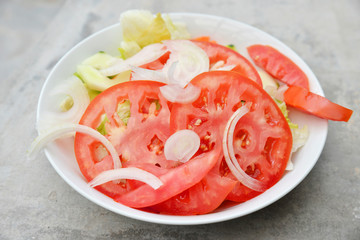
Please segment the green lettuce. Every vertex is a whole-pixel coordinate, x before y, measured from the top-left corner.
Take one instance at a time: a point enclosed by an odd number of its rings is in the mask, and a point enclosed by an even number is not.
[[[174,23],[169,16],[165,14],[163,16],[159,13],[154,16],[150,11],[142,10],[130,10],[123,13],[120,18],[121,26],[122,26],[123,40],[119,49],[121,54],[124,59],[128,58],[132,56],[138,52],[144,47],[151,44],[158,43],[162,42],[163,40],[178,39],[189,39],[190,35],[186,28],[185,24],[179,23]]]
[[[110,121],[108,119],[105,113],[104,115],[103,113],[102,118],[102,119],[98,127],[97,126],[97,131],[103,135],[107,135],[106,127],[106,123]]]
[[[124,102],[118,104],[117,110],[116,111],[121,121],[127,126],[128,120],[130,117],[130,102],[129,100],[125,100]]]

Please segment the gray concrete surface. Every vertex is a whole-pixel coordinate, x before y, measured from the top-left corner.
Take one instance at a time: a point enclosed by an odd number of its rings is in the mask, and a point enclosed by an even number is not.
[[[300,1],[259,1],[231,0],[217,1],[205,0],[159,1],[153,0],[133,1],[123,0],[119,1],[21,0],[7,1],[1,0],[0,5],[0,84],[0,239],[190,239],[360,239],[360,149],[359,145],[360,79],[360,0],[331,1]],[[212,14],[227,17],[253,25],[275,36],[296,51],[308,64],[317,76],[328,98],[355,111],[349,123],[330,122],[327,142],[318,162],[306,179],[289,194],[266,208],[247,216],[222,223],[194,226],[172,226],[152,224],[130,219],[110,212],[92,203],[77,193],[58,176],[42,153],[35,161],[26,161],[25,152],[37,134],[34,127],[36,106],[41,87],[54,64],[74,45],[85,37],[115,22],[121,12],[133,8],[144,8],[156,12],[192,12]]]

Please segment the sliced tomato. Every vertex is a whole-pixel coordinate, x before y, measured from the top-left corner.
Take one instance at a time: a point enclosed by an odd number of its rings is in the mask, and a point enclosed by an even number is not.
[[[353,111],[330,101],[324,97],[311,92],[301,87],[294,86],[290,86],[284,93],[284,100],[288,105],[296,108],[321,118],[337,121],[343,121],[347,122],[350,118],[353,112]]]
[[[212,40],[211,40],[210,36],[202,36],[198,37],[191,40],[199,41],[202,41],[216,43],[216,41]]]
[[[235,176],[231,173],[224,158],[222,156],[222,160],[217,168],[220,175],[228,178],[233,180],[237,182],[231,192],[226,196],[226,200],[228,200],[236,202],[244,202],[257,196],[261,194],[262,192],[255,191],[245,186],[237,180]],[[249,171],[246,172],[249,174]]]
[[[152,189],[149,185],[143,185],[122,195],[116,196],[114,200],[130,207],[137,208],[142,208],[154,205],[163,202],[193,186],[203,179],[215,164],[222,148],[218,147],[209,152],[211,153],[202,154],[188,161],[187,163],[171,169],[166,173],[162,175],[158,175],[152,172],[159,177],[163,184],[161,187],[156,190]]]
[[[235,154],[240,165],[247,174],[261,181],[269,188],[277,182],[282,176],[288,161],[290,155],[292,144],[292,137],[290,129],[287,122],[280,110],[270,96],[256,83],[235,72],[223,71],[214,71],[201,74],[194,78],[191,83],[201,89],[200,97],[194,102],[190,104],[174,104],[172,108],[171,119],[171,131],[176,131],[182,129],[192,129],[200,136],[201,140],[200,149],[206,150],[211,149],[213,145],[222,141],[226,123],[234,112],[244,103],[251,103],[251,111],[240,119],[235,129],[234,136],[234,146]],[[260,193],[258,193],[238,183],[229,195],[231,200],[238,201],[245,201]],[[235,179],[222,161],[223,157],[221,154],[213,171],[223,177]]]
[[[152,62],[145,64],[139,67],[151,70],[157,70],[162,69],[169,58],[170,54],[170,52],[166,52],[166,53],[161,56],[161,57],[156,60],[155,60]]]
[[[106,136],[115,147],[120,157],[123,167],[135,166],[146,170],[159,177],[163,182],[162,187],[156,190],[142,183],[133,180],[118,183],[109,182],[96,187],[101,192],[131,207],[144,207],[164,201],[178,194],[199,182],[215,164],[217,159],[219,150],[213,151],[208,154],[201,154],[184,164],[173,161],[166,160],[163,151],[163,147],[166,140],[170,135],[169,123],[170,113],[166,99],[160,94],[159,87],[164,84],[148,81],[134,81],[119,84],[108,89],[101,93],[91,102],[79,123],[96,129],[107,119],[105,124]],[[77,133],[75,137],[75,152],[79,167],[85,178],[89,181],[105,170],[113,169],[113,161],[100,142],[87,135]],[[119,104],[130,101],[130,117],[125,125],[118,113]],[[126,200],[129,195],[131,199]],[[99,151],[104,152],[99,155]]]
[[[255,68],[247,59],[237,52],[227,47],[218,44],[213,42],[205,41],[193,41],[194,43],[205,51],[209,57],[210,63],[210,67],[220,61],[224,61],[225,65],[236,65],[236,67],[232,70],[254,81],[262,87],[262,82],[260,76]]]
[[[289,85],[300,86],[306,89],[309,89],[309,83],[308,79],[306,75],[294,62],[284,55],[277,50],[270,46],[264,45],[253,45],[247,48],[249,54],[255,63],[257,65],[263,69],[275,78]]]
[[[190,188],[166,201],[151,207],[152,211],[163,214],[180,215],[194,215],[205,214],[211,212],[220,206],[225,199],[227,195],[231,192],[236,183],[236,181],[230,179],[211,172],[197,184]]]
[[[255,68],[247,59],[237,52],[227,47],[220,45],[213,41],[210,41],[209,37],[204,36],[196,39],[192,40],[194,43],[205,51],[209,58],[210,63],[210,67],[219,62],[219,61],[223,61],[225,65],[236,65],[232,70],[254,81],[262,87],[262,82],[260,76]],[[143,68],[154,70],[158,70],[162,69],[170,55],[169,51],[162,56],[158,59],[150,63],[140,66]]]

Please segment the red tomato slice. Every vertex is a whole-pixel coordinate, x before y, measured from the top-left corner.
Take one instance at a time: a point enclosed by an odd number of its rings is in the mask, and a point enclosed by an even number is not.
[[[106,127],[107,132],[105,136],[111,141],[118,153],[124,167],[135,166],[148,171],[159,177],[164,183],[162,187],[156,190],[147,185],[134,180],[117,184],[109,182],[96,187],[101,192],[131,207],[144,207],[164,201],[180,193],[200,181],[215,164],[220,150],[212,151],[207,154],[202,154],[184,164],[179,164],[179,162],[166,160],[162,149],[166,140],[170,135],[169,123],[170,113],[166,99],[160,94],[159,87],[164,84],[148,81],[134,81],[119,84],[108,89],[101,93],[91,102],[79,123],[97,129],[105,115],[108,120]],[[113,168],[112,160],[105,150],[106,157],[96,152],[100,151],[104,152],[103,146],[96,139],[78,132],[75,137],[75,153],[81,171],[87,180],[91,180],[104,170],[108,170]],[[121,120],[118,113],[118,104],[127,100],[130,101],[130,116],[126,126]],[[130,200],[126,200],[128,196],[132,196]]]
[[[209,57],[210,61],[210,67],[219,61],[224,61],[226,65],[237,65],[232,71],[236,72],[254,81],[262,87],[262,82],[260,76],[255,68],[247,59],[237,52],[227,47],[218,44],[213,42],[203,41],[193,41],[194,43],[205,51]]]
[[[216,41],[212,40],[211,40],[210,36],[202,36],[198,37],[191,40],[200,41],[208,42],[217,43]]]
[[[292,140],[291,132],[287,122],[280,110],[272,99],[260,86],[239,74],[234,72],[222,71],[215,71],[201,74],[194,78],[191,83],[201,89],[201,94],[198,100],[191,104],[174,104],[172,108],[171,117],[171,131],[176,131],[182,129],[192,129],[201,137],[201,144],[200,149],[206,150],[211,149],[212,145],[217,144],[222,141],[225,125],[233,113],[245,102],[252,104],[250,112],[240,119],[235,130],[234,137],[234,146],[235,154],[239,161],[240,166],[251,176],[265,183],[268,188],[275,184],[282,176],[291,152]],[[249,199],[259,193],[253,191],[239,183],[230,194],[232,200],[239,201],[244,201]],[[216,171],[219,175],[234,179],[231,173],[227,170],[226,165],[222,163],[223,156],[218,157],[218,163],[212,171]]]
[[[163,214],[180,215],[190,215],[205,214],[211,212],[217,208],[218,208],[235,186],[236,182],[226,177],[222,177],[218,174],[210,172],[206,177],[202,179],[199,183],[192,187],[166,201],[151,207],[150,210]]]
[[[160,59],[155,60],[152,62],[145,64],[139,67],[152,70],[158,70],[162,69],[169,58],[170,52],[166,52],[166,53],[159,58]]]
[[[324,97],[308,91],[309,90],[299,87],[295,86],[291,86],[284,92],[284,100],[288,105],[296,108],[316,116],[322,118],[330,120],[339,121],[343,121],[347,122],[350,118],[353,112],[353,111],[330,101]]]
[[[211,41],[206,37],[200,37],[202,38],[192,40],[194,43],[205,51],[209,57],[210,62],[210,66],[212,66],[219,61],[224,61],[225,65],[235,65],[237,66],[231,71],[235,71],[256,82],[262,87],[262,82],[260,76],[255,68],[247,59],[237,52],[227,47],[220,45],[215,42]],[[168,52],[162,56],[158,59],[150,63],[140,66],[144,68],[152,70],[157,70],[162,69],[171,54]]]
[[[270,46],[262,45],[253,45],[247,48],[249,54],[255,63],[257,65],[262,68],[276,79],[280,80],[288,85],[292,85],[299,86],[309,89],[309,83],[308,79],[306,75],[294,62],[284,55],[275,49]]]
[[[156,190],[152,189],[150,186],[145,184],[138,188],[123,195],[115,197],[114,200],[130,207],[137,208],[142,208],[154,205],[163,202],[176,195],[193,186],[204,178],[214,165],[217,160],[221,150],[220,145],[217,148],[212,150],[210,153],[202,154],[190,160],[186,163],[176,168],[171,169],[165,174],[158,176],[163,183],[161,187]]]

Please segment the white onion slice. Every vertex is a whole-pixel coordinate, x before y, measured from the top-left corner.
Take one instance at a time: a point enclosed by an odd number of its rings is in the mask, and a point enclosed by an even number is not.
[[[169,101],[176,103],[174,102],[185,104],[194,102],[200,95],[201,91],[201,89],[191,84],[188,84],[186,88],[183,88],[177,85],[173,84],[169,85],[167,85],[160,87],[160,91],[165,98]]]
[[[200,146],[200,138],[197,133],[191,130],[183,129],[185,130],[180,130],[176,132],[169,137],[165,143],[164,150],[165,158],[168,160],[179,161],[184,163],[186,162],[196,153]]]
[[[58,126],[48,130],[47,133],[39,135],[32,143],[28,152],[28,158],[33,159],[43,147],[47,144],[63,136],[73,132],[78,132],[86,134],[91,136],[101,142],[107,149],[112,157],[115,169],[120,168],[122,166],[117,152],[111,142],[104,136],[97,131],[87,126],[78,124],[67,124]]]
[[[245,173],[240,166],[235,156],[233,146],[233,135],[235,127],[240,118],[246,114],[249,110],[246,105],[240,108],[236,111],[234,113],[231,117],[227,123],[224,133],[223,142],[222,141],[225,160],[229,168],[233,174],[238,180],[240,182],[247,187],[256,191],[262,192],[266,189],[263,183],[251,177]]]
[[[167,40],[163,42],[166,47],[169,52],[170,50],[170,55],[168,60],[164,66],[163,71],[167,76],[168,74],[169,84],[176,84],[184,88],[194,77],[204,72],[209,71],[209,58],[205,51],[192,42],[188,40]],[[176,61],[177,63],[174,70],[170,71],[170,68],[174,67],[173,65]]]
[[[287,171],[292,171],[294,169],[294,165],[292,161],[291,160],[291,155],[289,159],[289,160],[285,169]]]
[[[133,66],[131,67],[132,71],[131,78],[132,81],[139,80],[148,80],[160,82],[165,83],[167,83],[167,81],[166,77],[163,72],[159,71],[151,70]]]
[[[284,94],[285,92],[289,87],[285,84],[281,86],[277,89],[275,96],[275,98],[281,101],[284,101]]]
[[[104,69],[100,70],[101,74],[105,75],[106,76],[113,76],[120,73],[131,69],[131,66],[136,66],[136,67],[152,62],[156,60],[167,52],[167,51],[163,44],[157,43],[156,44],[152,44],[145,47],[140,51],[136,54],[129,58],[125,60],[119,59],[116,63],[109,67]]]
[[[230,71],[236,67],[236,65],[227,65],[220,67],[214,70],[221,71]]]
[[[218,61],[214,64],[213,65],[210,69],[210,71],[230,71],[237,66],[233,64],[229,65],[225,65],[225,62],[222,60],[220,60]]]
[[[169,66],[167,69],[167,66],[162,69],[163,73],[166,75],[168,82],[168,83],[173,84],[177,84],[176,79],[174,79],[175,75],[175,71],[179,62],[180,61],[175,61],[170,64],[169,62]],[[179,83],[178,85],[180,85]]]
[[[37,130],[40,134],[46,132],[46,130],[54,127],[60,124],[67,123],[78,123],[90,102],[90,99],[86,88],[80,79],[74,76],[73,76],[66,80],[60,85],[55,88],[49,94],[50,103],[49,101],[48,105],[52,107],[52,110],[54,105],[59,105],[65,96],[70,96],[73,101],[73,106],[67,111],[63,112],[59,110],[55,111],[53,110],[42,113],[36,125]]]
[[[106,68],[99,70],[100,73],[105,76],[114,76],[122,72],[123,72],[127,71],[131,69],[131,67],[126,61],[122,59],[118,59],[110,66]]]
[[[213,71],[218,69],[219,68],[224,66],[225,64],[226,63],[222,60],[217,61],[215,64],[214,64],[211,66],[210,71]]]
[[[277,94],[277,86],[269,85],[263,85],[263,89],[272,97],[278,99],[276,98]]]
[[[125,179],[132,179],[140,181],[145,183],[149,185],[154,189],[158,189],[159,187],[163,185],[163,184],[159,178],[152,174],[148,172],[138,168],[132,167],[128,167],[130,168],[122,168],[109,170],[102,172],[91,181],[88,184],[89,186],[94,187],[110,181]]]
[[[141,49],[142,50],[133,56],[125,60],[129,64],[133,66],[138,66],[152,62],[156,60],[166,53],[168,50],[165,48],[163,44],[159,43],[155,43],[155,44],[148,45]]]

